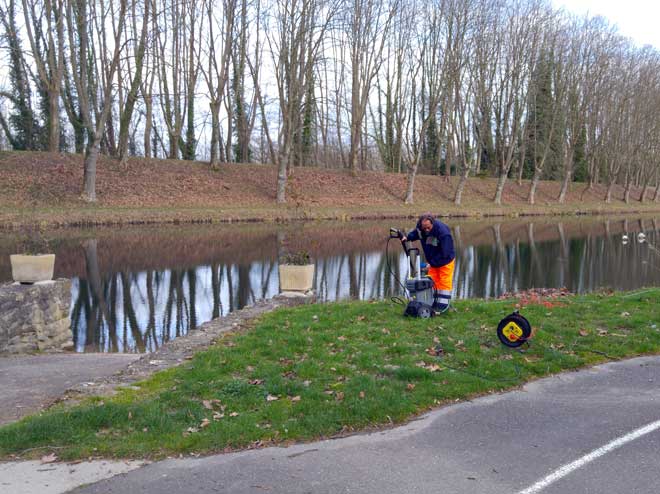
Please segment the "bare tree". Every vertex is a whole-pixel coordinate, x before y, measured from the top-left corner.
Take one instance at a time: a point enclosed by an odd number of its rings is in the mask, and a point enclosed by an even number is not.
[[[443,74],[447,59],[447,44],[443,37],[447,28],[448,4],[447,0],[441,0],[429,6],[424,18],[428,20],[419,26],[419,50],[416,55],[417,61],[413,72],[421,75],[422,96],[427,100],[421,105],[423,114],[419,128],[413,130],[408,141],[408,147],[411,159],[408,165],[406,192],[404,202],[408,204],[413,204],[414,184],[418,169],[422,152],[422,143],[428,127],[435,118],[442,94],[444,81]],[[412,97],[417,99],[418,95],[413,91]]]
[[[277,192],[277,203],[286,203],[286,189],[287,177],[291,164],[294,142],[302,126],[300,118],[308,79],[311,72],[308,67],[315,62],[322,39],[336,11],[337,6],[333,1],[327,2],[320,0],[275,0],[273,33],[267,35],[266,40],[275,70],[275,77],[278,95],[281,123],[278,135],[278,145],[277,154],[271,154],[278,167]],[[263,119],[265,124],[265,107],[262,94],[258,88]],[[273,144],[268,133],[270,148],[273,149]]]
[[[370,104],[370,112],[375,139],[384,169],[391,172],[402,172],[404,136],[404,126],[409,115],[409,107],[408,102],[411,98],[409,83],[415,64],[412,58],[413,50],[412,46],[415,29],[415,24],[418,19],[414,4],[401,4],[394,19],[391,31],[391,36],[387,37],[385,59],[382,69],[382,73],[376,79],[376,106],[375,110]]]
[[[59,151],[60,137],[60,119],[59,108],[62,80],[64,72],[64,0],[22,0],[26,29],[39,79],[48,97],[48,119],[49,151],[54,152]]]
[[[206,81],[209,93],[211,116],[210,168],[216,170],[219,166],[220,158],[223,154],[220,118],[220,110],[228,77],[236,8],[238,0],[223,0],[221,10],[216,4],[216,0],[206,0],[206,13],[208,24],[206,43],[208,65],[206,69],[202,68],[202,74]],[[215,27],[220,26],[220,32],[216,34]]]
[[[345,24],[350,56],[351,75],[350,136],[349,167],[354,171],[360,168],[358,156],[362,133],[362,127],[373,82],[384,60],[383,55],[386,40],[390,33],[393,19],[399,5],[399,0],[384,2],[374,0],[354,0],[353,9],[345,11],[349,17]]]
[[[576,157],[583,159],[584,149],[577,149],[585,146],[585,133],[587,106],[591,99],[590,95],[593,85],[589,83],[589,79],[597,78],[599,67],[594,64],[595,59],[593,51],[593,45],[590,41],[592,34],[592,23],[570,19],[563,34],[565,37],[564,41],[567,45],[563,55],[565,88],[564,97],[558,99],[558,105],[563,106],[562,110],[565,120],[561,137],[562,147],[561,157],[563,161],[562,182],[558,199],[558,203],[565,203],[570,183],[573,179]]]
[[[95,4],[92,4],[92,12],[88,11],[88,3],[84,0],[68,0],[67,7],[67,19],[72,70],[80,102],[81,114],[90,137],[85,153],[83,187],[82,198],[90,203],[96,201],[96,173],[100,144],[105,124],[111,111],[112,103],[111,93],[113,82],[119,62],[119,56],[122,46],[120,40],[126,16],[128,0],[120,0],[117,16],[118,28],[115,32],[112,42],[113,49],[112,56],[108,59],[104,57],[103,64],[103,76],[101,93],[102,105],[101,110],[93,115],[89,97],[90,91],[90,79],[86,62],[90,56],[95,56],[89,51],[90,47],[89,33],[92,31],[91,22],[95,21],[98,25],[106,22],[105,15],[107,11],[100,13],[96,11]],[[106,41],[102,36],[103,30],[97,30],[103,45]]]
[[[503,20],[502,35],[498,41],[497,68],[494,96],[495,136],[495,147],[498,164],[498,180],[493,202],[501,205],[504,186],[515,157],[520,140],[524,111],[527,105],[527,94],[528,84],[541,36],[541,27],[545,21],[543,5],[536,1],[514,0],[507,4],[502,12],[507,14]]]
[[[145,0],[142,15],[142,24],[138,38],[136,2],[132,3],[132,22],[130,35],[132,39],[138,39],[135,53],[134,67],[129,64],[129,68],[128,73],[131,74],[131,84],[125,101],[120,108],[120,122],[118,152],[121,163],[125,165],[128,155],[128,150],[129,132],[135,106],[142,83],[142,78],[147,42],[147,35],[149,30],[152,0]]]

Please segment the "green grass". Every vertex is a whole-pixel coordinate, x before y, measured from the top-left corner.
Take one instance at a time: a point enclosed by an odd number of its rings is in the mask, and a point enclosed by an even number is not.
[[[495,333],[498,321],[513,310],[515,300],[491,301],[473,300],[457,301],[453,312],[428,320],[403,318],[401,306],[388,302],[359,302],[313,305],[278,310],[259,319],[250,330],[224,336],[216,345],[177,368],[161,372],[139,384],[139,389],[124,390],[113,398],[95,398],[73,408],[56,408],[0,429],[0,457],[37,456],[53,451],[64,460],[92,457],[158,457],[182,453],[206,453],[321,438],[400,423],[441,404],[516,387],[531,379],[608,360],[660,352],[660,287],[628,293],[607,293],[566,297],[529,305],[521,310],[536,330],[530,345],[517,350],[501,346]],[[439,357],[432,350],[440,344],[445,352]]]

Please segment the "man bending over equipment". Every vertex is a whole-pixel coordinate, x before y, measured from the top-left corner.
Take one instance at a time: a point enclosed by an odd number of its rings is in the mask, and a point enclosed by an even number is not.
[[[434,301],[432,308],[437,313],[445,312],[449,307],[453,285],[453,276],[455,264],[455,253],[451,231],[447,225],[434,218],[429,212],[420,216],[415,229],[403,237],[402,241],[420,241],[425,255],[426,261],[429,265],[428,274],[434,281]]]

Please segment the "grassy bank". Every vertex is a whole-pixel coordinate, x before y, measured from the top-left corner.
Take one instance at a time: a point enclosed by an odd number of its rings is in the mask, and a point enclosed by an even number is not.
[[[61,459],[96,457],[161,457],[167,455],[224,451],[334,436],[401,423],[428,409],[458,400],[514,388],[532,379],[609,360],[660,352],[660,322],[656,313],[660,302],[660,287],[632,292],[485,301],[457,300],[454,311],[430,320],[403,318],[401,306],[390,302],[355,302],[305,306],[275,311],[260,318],[251,329],[223,336],[216,345],[177,368],[162,372],[113,398],[97,398],[70,409],[56,408],[0,429],[0,457],[37,457],[54,452]],[[518,303],[536,331],[530,345],[517,350],[502,346],[496,338],[497,321],[512,311]]]
[[[540,182],[535,206],[528,204],[529,179],[519,184],[510,180],[505,186],[501,205],[493,204],[497,179],[471,176],[466,185],[461,206],[452,203],[459,178],[420,174],[416,180],[413,205],[405,205],[406,174],[367,171],[351,172],[313,167],[297,167],[288,178],[286,190],[287,204],[276,203],[277,169],[270,165],[244,164],[223,164],[218,171],[211,171],[205,162],[130,158],[126,166],[106,156],[100,156],[97,173],[97,201],[89,204],[80,198],[83,176],[82,155],[28,152],[2,152],[0,156],[0,228],[14,228],[22,224],[38,222],[46,226],[83,226],[158,223],[214,223],[244,221],[281,221],[319,219],[345,220],[414,217],[424,210],[456,217],[644,213],[660,211],[660,203],[651,201],[655,190],[647,188],[644,202],[640,202],[642,188],[633,188],[627,205],[623,200],[625,191],[619,185],[613,189],[612,203],[605,203],[606,187],[600,184],[587,191],[583,183],[572,183],[564,204],[557,203],[561,183],[554,181]]]

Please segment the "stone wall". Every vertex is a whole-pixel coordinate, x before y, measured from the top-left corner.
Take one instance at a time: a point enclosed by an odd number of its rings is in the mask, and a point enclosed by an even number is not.
[[[64,349],[73,345],[69,314],[71,299],[71,281],[66,279],[59,279],[54,281],[41,282],[30,285],[22,285],[17,283],[0,285],[0,353],[25,353],[41,351]]]

